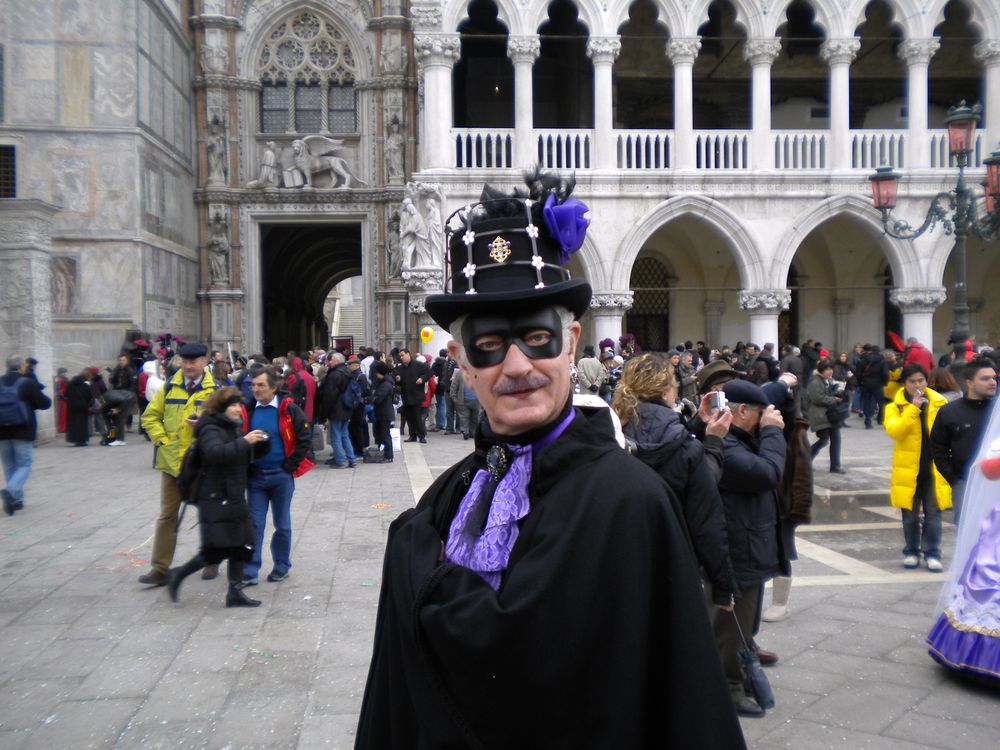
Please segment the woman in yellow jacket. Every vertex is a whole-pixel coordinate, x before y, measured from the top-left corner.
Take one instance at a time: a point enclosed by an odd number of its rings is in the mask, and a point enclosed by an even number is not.
[[[921,552],[929,571],[938,572],[942,570],[940,547],[941,533],[941,511],[951,507],[950,486],[932,463],[929,435],[938,411],[947,401],[944,397],[927,387],[927,374],[919,364],[909,364],[904,367],[900,375],[902,386],[885,410],[884,425],[886,432],[895,442],[892,465],[890,495],[891,505],[902,509],[902,521],[904,537],[904,568],[915,568],[919,566]],[[920,518],[921,508],[923,512],[923,523]]]

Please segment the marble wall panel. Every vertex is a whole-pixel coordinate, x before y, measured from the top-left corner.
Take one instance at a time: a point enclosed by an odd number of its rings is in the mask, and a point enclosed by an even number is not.
[[[32,2],[20,3],[4,3],[9,9],[10,19],[10,38],[23,39],[37,39],[49,34],[54,25],[56,0],[33,0]]]
[[[25,310],[31,310],[33,305],[30,261],[21,255],[10,257],[0,254],[0,276],[4,281],[3,292],[0,296],[0,351],[10,351],[21,346],[23,339],[21,330],[24,324]]]
[[[93,75],[92,120],[95,124],[129,126],[134,125],[136,120],[136,57],[133,51],[126,49],[97,48],[93,51],[92,64]]]
[[[55,52],[53,48],[40,45],[9,45],[5,51],[8,58],[6,63],[9,68],[7,75],[7,91],[5,95],[5,119],[10,123],[27,122],[45,124],[57,122],[57,109]]]
[[[60,150],[48,153],[48,162],[50,173],[50,192],[48,198],[50,202],[68,212],[90,215],[93,209],[94,172],[90,154],[85,152],[77,153],[65,152]]]
[[[124,41],[132,34],[135,21],[135,3],[128,0],[62,0],[57,4],[56,19],[56,29],[60,39],[104,43],[114,43]]]
[[[138,247],[132,244],[104,244],[88,247],[81,247],[78,252],[78,308],[81,312],[107,314],[131,318],[137,324],[140,320],[142,305],[142,255]]]

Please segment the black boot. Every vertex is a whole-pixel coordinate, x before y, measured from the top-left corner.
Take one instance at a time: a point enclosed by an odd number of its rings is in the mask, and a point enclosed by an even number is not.
[[[244,564],[242,560],[228,559],[227,575],[229,586],[226,598],[226,607],[255,607],[260,606],[261,601],[249,598],[244,592],[242,584]]]
[[[168,592],[172,601],[176,603],[178,600],[178,590],[184,578],[202,569],[205,565],[204,561],[200,555],[197,555],[180,567],[169,569],[167,576],[167,584]]]

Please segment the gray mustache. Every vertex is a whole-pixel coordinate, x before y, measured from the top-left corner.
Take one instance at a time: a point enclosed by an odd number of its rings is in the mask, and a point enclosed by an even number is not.
[[[534,374],[522,378],[512,379],[508,378],[498,382],[491,389],[492,394],[496,396],[516,392],[541,388],[546,386],[551,382],[549,378],[539,374]]]

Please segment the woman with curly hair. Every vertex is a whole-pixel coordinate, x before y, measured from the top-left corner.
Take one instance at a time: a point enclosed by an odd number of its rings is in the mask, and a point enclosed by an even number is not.
[[[198,451],[192,458],[199,469],[189,492],[189,499],[197,503],[201,533],[201,545],[198,553],[185,564],[169,571],[167,587],[171,599],[176,603],[179,588],[184,578],[208,565],[216,565],[228,558],[227,576],[229,585],[226,601],[226,607],[254,607],[260,605],[260,601],[248,598],[241,588],[244,564],[252,555],[254,539],[246,498],[247,472],[252,452],[266,453],[269,447],[266,432],[256,429],[243,436],[243,425],[246,417],[240,389],[233,387],[225,387],[215,391],[205,402],[200,419],[195,427],[195,442],[188,451]]]
[[[694,438],[673,408],[677,398],[677,381],[667,358],[657,353],[641,353],[625,362],[612,405],[621,422],[628,446],[636,457],[658,472],[678,497],[696,556],[711,586],[711,599],[716,606],[728,610],[732,608],[734,592],[738,590],[729,554],[723,507],[717,488],[721,464],[722,436],[727,432],[731,414],[727,411],[713,419],[706,430],[706,446]],[[712,461],[707,460],[706,451],[712,452]]]

